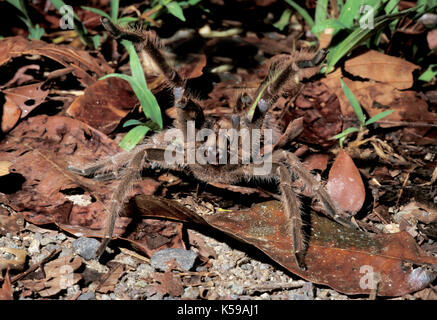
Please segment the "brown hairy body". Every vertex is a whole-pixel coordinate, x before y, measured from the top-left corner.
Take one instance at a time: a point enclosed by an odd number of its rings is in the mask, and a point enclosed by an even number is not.
[[[305,269],[304,257],[306,248],[305,236],[302,229],[302,212],[300,202],[292,187],[293,178],[300,179],[314,194],[326,209],[328,215],[341,224],[352,226],[350,222],[344,219],[325,189],[302,165],[298,158],[292,153],[280,148],[287,142],[281,137],[268,112],[282,93],[297,91],[299,82],[316,74],[320,69],[319,63],[327,56],[325,51],[314,53],[303,51],[285,55],[279,55],[274,58],[267,77],[253,94],[243,93],[237,97],[232,116],[227,119],[216,119],[212,117],[205,117],[198,101],[186,90],[184,81],[166,62],[159,49],[159,41],[151,32],[123,30],[104,18],[101,23],[116,38],[127,39],[136,44],[138,49],[144,51],[162,72],[173,89],[174,99],[178,112],[175,128],[184,134],[180,140],[167,142],[166,136],[171,128],[157,133],[129,152],[120,153],[81,169],[71,167],[70,169],[85,176],[98,175],[114,169],[119,174],[120,183],[114,192],[108,209],[110,217],[106,231],[106,237],[102,242],[97,254],[101,255],[112,237],[115,221],[122,207],[133,181],[140,178],[140,172],[144,166],[158,167],[188,171],[201,181],[235,184],[244,180],[259,179],[278,181],[284,209],[289,221],[287,227],[292,237],[293,245],[293,253],[300,268]],[[205,129],[217,133],[221,130],[233,129],[239,132],[248,132],[254,141],[259,140],[259,145],[251,148],[252,153],[245,152],[243,146],[245,140],[244,136],[234,135],[233,131],[225,136],[226,143],[214,134],[208,134],[200,141],[193,141],[188,135],[190,120],[194,125],[193,129],[196,134]],[[211,156],[210,160],[217,160],[205,164],[189,161],[189,153],[199,149]],[[270,156],[271,168],[267,174],[255,174],[262,164],[253,163],[254,155],[262,157]],[[166,150],[173,146],[172,155],[179,155],[184,161],[177,163],[166,162]],[[270,150],[263,138],[269,128],[273,131]],[[220,163],[220,160],[234,156],[234,163]],[[237,152],[231,151],[230,146],[234,142],[238,147]],[[215,153],[208,153],[210,146],[217,146]]]

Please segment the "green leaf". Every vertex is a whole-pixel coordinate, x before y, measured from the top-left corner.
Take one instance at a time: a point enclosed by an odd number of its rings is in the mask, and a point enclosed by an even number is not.
[[[111,20],[115,23],[117,23],[118,14],[119,6],[119,0],[111,0],[110,11]]]
[[[331,138],[332,140],[344,138],[345,137],[351,133],[359,131],[359,129],[355,127],[349,127],[342,132],[336,135]]]
[[[132,76],[139,84],[142,84],[147,87],[147,84],[142,66],[134,46],[131,41],[125,40],[121,40],[121,44],[125,47],[129,54],[129,59]]]
[[[144,125],[144,123],[136,119],[131,119],[127,121],[123,124],[123,128],[134,125]]]
[[[362,4],[362,1],[352,0],[347,0],[340,13],[338,20],[339,22],[349,28],[354,24],[354,19],[359,15],[359,11]]]
[[[327,18],[328,12],[327,13],[328,0],[318,0],[317,2],[315,14],[315,25],[317,25],[324,21]]]
[[[120,143],[119,146],[125,150],[128,151],[132,150],[140,141],[144,139],[145,136],[150,129],[149,127],[142,125],[134,128],[129,131],[124,137]]]
[[[201,2],[203,0],[189,0],[188,3],[190,6],[193,6]]]
[[[291,10],[289,9],[285,9],[280,18],[277,22],[272,25],[281,31],[289,24],[291,15]]]
[[[381,16],[374,19],[374,29],[369,29],[357,28],[347,37],[340,43],[329,51],[327,62],[327,71],[328,73],[332,71],[337,63],[342,57],[348,53],[355,47],[383,28],[387,25],[393,20],[407,15],[415,10],[415,7],[395,14]]]
[[[331,18],[320,23],[315,25],[311,30],[315,35],[319,34],[325,30],[326,29],[330,28],[334,29],[333,34],[333,36],[339,31],[346,28],[347,27],[336,20]]]
[[[386,110],[374,116],[365,122],[365,124],[366,126],[374,123],[380,120],[385,117],[394,112],[394,110]]]
[[[181,7],[178,2],[173,1],[165,5],[168,11],[173,15],[181,20],[185,22],[186,20],[184,16],[183,11]]]
[[[42,28],[37,24],[36,26],[32,27],[29,28],[29,39],[33,39],[40,40],[43,35],[45,32],[44,28]]]
[[[291,6],[301,15],[311,28],[315,25],[314,21],[305,9],[298,5],[295,1],[291,0],[283,0],[286,2]]]
[[[99,9],[91,7],[85,6],[81,6],[82,9],[95,13],[101,16],[105,17],[110,20],[112,21],[111,17],[105,12]]]
[[[431,81],[437,74],[437,64],[433,64],[429,66],[426,71],[422,73],[418,79],[419,80],[427,82]]]
[[[365,116],[361,107],[361,106],[356,98],[352,92],[347,86],[343,80],[344,79],[340,79],[341,85],[346,97],[351,105],[361,124],[362,125],[366,124],[365,123]]]
[[[397,12],[397,7],[400,1],[401,0],[389,0],[385,7],[384,8],[385,13],[388,14]]]

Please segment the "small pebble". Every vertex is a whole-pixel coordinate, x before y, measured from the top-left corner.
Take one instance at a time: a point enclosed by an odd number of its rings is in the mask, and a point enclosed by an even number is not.
[[[73,242],[72,245],[76,252],[82,257],[87,260],[90,260],[96,257],[96,252],[100,244],[99,241],[93,238],[80,237]]]
[[[57,236],[57,240],[62,241],[66,240],[67,238],[67,236],[66,235],[62,233],[58,233]]]
[[[151,258],[151,265],[156,269],[164,271],[168,270],[168,263],[173,259],[178,263],[183,270],[187,271],[192,268],[197,257],[197,253],[190,250],[186,250],[177,248],[169,248],[167,249],[161,250],[155,253]]]
[[[182,296],[182,298],[189,299],[197,299],[199,296],[199,288],[197,287],[186,287]]]
[[[79,300],[96,300],[96,296],[94,292],[87,292],[82,294],[76,299]]]
[[[40,242],[42,246],[45,246],[49,244],[50,243],[56,243],[56,236],[54,235],[47,235],[42,238]]]
[[[30,244],[28,250],[29,254],[33,255],[39,253],[40,251],[39,249],[40,245],[40,241],[35,238]]]

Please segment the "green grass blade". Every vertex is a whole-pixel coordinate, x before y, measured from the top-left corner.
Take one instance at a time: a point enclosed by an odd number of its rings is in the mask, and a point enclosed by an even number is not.
[[[121,44],[125,47],[129,54],[129,59],[132,76],[135,80],[137,82],[141,84],[145,84],[147,88],[147,84],[142,66],[134,46],[131,41],[125,40],[121,40]]]
[[[281,31],[289,24],[291,15],[291,10],[287,8],[282,14],[280,18],[277,22],[272,25]]]
[[[327,20],[326,19],[328,15],[327,9],[328,5],[328,0],[318,0],[317,2],[315,14],[315,24],[316,26],[325,20]]]
[[[291,6],[301,15],[311,28],[315,25],[314,21],[305,9],[298,5],[295,1],[289,0],[283,0]]]
[[[174,16],[185,22],[186,20],[181,7],[176,1],[173,1],[165,5],[168,11]]]
[[[359,131],[359,129],[355,127],[349,127],[342,132],[332,137],[331,140],[340,139],[345,137],[351,133]]]
[[[365,122],[365,124],[366,126],[374,123],[380,120],[385,117],[394,112],[394,110],[386,110],[374,116]]]
[[[131,119],[127,121],[122,125],[123,128],[134,125],[144,125],[144,123],[139,120],[135,119]]]
[[[110,13],[111,19],[109,19],[113,21],[113,23],[117,23],[118,17],[119,4],[119,0],[111,0],[110,5]]]
[[[120,143],[119,146],[125,150],[128,151],[132,150],[140,141],[144,139],[145,136],[150,129],[150,128],[144,125],[142,125],[134,128],[129,131],[124,137]]]
[[[345,94],[346,97],[351,105],[361,124],[362,125],[366,124],[365,123],[365,116],[363,112],[362,108],[355,96],[342,79],[340,79],[342,89]]]
[[[362,4],[362,1],[352,0],[347,0],[340,13],[338,20],[339,22],[349,28],[354,24],[354,18],[358,16],[359,15],[359,11]]]
[[[328,55],[327,64],[327,71],[328,73],[332,71],[339,60],[348,53],[355,47],[383,28],[387,25],[393,20],[407,15],[412,12],[414,12],[415,8],[412,8],[395,14],[386,15],[379,17],[374,20],[374,29],[369,29],[357,28],[345,39],[338,45],[331,49]]]

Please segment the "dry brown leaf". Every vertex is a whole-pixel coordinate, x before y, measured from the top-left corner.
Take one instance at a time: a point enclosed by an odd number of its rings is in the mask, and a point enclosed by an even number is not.
[[[330,170],[326,188],[333,201],[338,205],[338,207],[344,211],[354,214],[360,210],[364,202],[366,194],[363,182],[359,171],[355,165],[351,157],[342,149],[341,149],[336,158]]]
[[[130,110],[134,108],[138,101],[128,82],[118,78],[111,77],[106,79],[98,81],[86,88],[83,95],[75,99],[66,112],[69,116],[82,121],[106,134],[112,132],[117,126],[122,118],[126,116]]]
[[[336,142],[330,138],[340,132],[343,124],[341,115],[339,99],[338,100],[334,90],[330,89],[320,81],[307,84],[297,97],[295,102],[296,108],[286,108],[287,112],[284,118],[287,122],[296,119],[300,117],[304,117],[304,130],[297,138],[297,140],[307,143],[320,145],[327,148]]]
[[[181,280],[179,276],[173,275],[173,273],[171,272],[166,272],[162,274],[162,273],[155,272],[154,275],[154,279],[160,282],[160,284],[156,289],[156,291],[161,293],[163,295],[168,294],[173,297],[181,296],[184,292],[184,288]]]
[[[347,78],[342,79],[351,90],[361,105],[371,117],[385,110],[395,110],[392,114],[384,118],[380,125],[384,127],[397,126],[398,123],[392,124],[384,123],[384,121],[397,121],[433,123],[437,120],[437,116],[428,110],[428,106],[425,100],[419,97],[415,91],[401,91],[388,84],[371,81],[354,81]],[[339,68],[321,81],[336,93],[341,105],[341,112],[345,117],[356,118],[355,114],[341,87],[340,80],[343,76]]]
[[[7,272],[5,277],[1,288],[0,289],[0,300],[13,300],[13,290],[11,284],[9,273],[10,272]]]
[[[427,39],[428,45],[431,50],[433,50],[437,49],[437,29],[436,29],[429,31],[427,34]]]
[[[329,155],[325,154],[317,153],[309,155],[305,158],[303,162],[303,166],[308,170],[311,171],[316,169],[321,171],[323,172],[327,167],[328,162],[329,158]]]
[[[10,168],[11,174],[1,177],[0,190],[5,194],[1,197],[14,210],[21,213],[26,220],[36,224],[55,223],[76,233],[86,234],[87,229],[93,235],[94,230],[98,230],[99,236],[105,224],[107,216],[104,206],[112,195],[112,189],[119,181],[103,182],[81,177],[67,170],[69,164],[80,166],[87,164],[120,151],[119,147],[110,139],[98,131],[79,121],[67,117],[53,116],[36,116],[20,123],[0,145],[0,158],[14,163]],[[144,194],[153,194],[160,183],[147,177],[135,185],[132,195],[139,193]],[[67,196],[72,194],[81,195],[88,199],[89,205],[75,204]],[[125,222],[121,216],[115,231],[115,236],[123,233],[126,226]],[[93,197],[97,201],[91,201]]]
[[[24,118],[34,109],[40,105],[44,101],[48,94],[48,90],[42,90],[41,87],[43,83],[37,83],[3,90],[5,97],[5,103],[3,106],[3,112],[1,126],[2,132],[7,132],[14,127],[20,118]]]
[[[345,63],[345,70],[354,75],[362,78],[369,79],[388,84],[400,90],[411,88],[413,84],[413,71],[420,68],[420,67],[404,59],[387,55],[374,50],[370,50],[366,52],[348,60]]]
[[[77,49],[64,45],[49,44],[43,41],[35,40],[31,41],[19,36],[14,37],[8,37],[0,40],[0,66],[14,58],[26,55],[41,55],[49,58],[63,65],[63,66],[72,68],[72,72],[85,87],[92,84],[99,78],[108,73],[112,73],[112,69],[100,55],[96,58],[92,57],[87,51]]]
[[[8,233],[15,235],[21,230],[23,229],[24,225],[24,221],[23,217],[19,214],[15,215],[9,215],[9,212],[5,209],[0,207],[0,235],[5,235]]]
[[[97,291],[101,293],[106,293],[114,290],[119,278],[121,277],[125,270],[124,265],[120,263],[114,263],[110,264],[110,270],[105,274],[102,277],[99,281],[100,281],[100,283],[96,290]]]
[[[44,269],[46,277],[44,279],[34,280],[22,280],[20,281],[25,288],[34,292],[38,292],[43,297],[49,297],[57,294],[63,290],[76,284],[82,277],[79,273],[74,273],[82,264],[82,259],[78,256],[74,258],[72,255],[61,257],[44,265]]]
[[[374,291],[374,285],[378,284],[376,294],[383,296],[399,296],[423,289],[436,278],[437,258],[429,256],[419,248],[414,239],[406,231],[395,234],[371,234],[341,226],[329,219],[323,218],[315,214],[311,214],[311,229],[306,256],[307,270],[303,271],[298,268],[292,250],[292,239],[287,230],[286,218],[280,201],[271,201],[254,205],[251,209],[201,216],[174,201],[151,196],[135,196],[135,203],[144,215],[174,219],[185,222],[195,222],[216,228],[239,240],[253,245],[292,272],[311,282],[327,285],[336,290],[348,294],[368,294]]]

